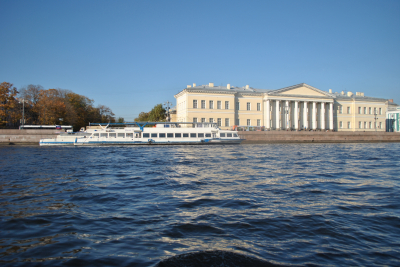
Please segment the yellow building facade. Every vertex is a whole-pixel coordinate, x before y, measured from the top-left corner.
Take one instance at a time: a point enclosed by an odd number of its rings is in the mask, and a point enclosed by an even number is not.
[[[206,122],[217,123],[221,129],[230,129],[234,126],[257,126],[267,130],[324,130],[347,131],[385,131],[385,115],[389,106],[397,106],[390,101],[382,98],[366,97],[361,91],[354,94],[350,92],[333,93],[331,89],[327,92],[303,83],[275,90],[256,89],[247,85],[243,87],[225,86],[215,86],[212,82],[207,85],[189,85],[175,96],[176,100],[176,109],[175,122]]]

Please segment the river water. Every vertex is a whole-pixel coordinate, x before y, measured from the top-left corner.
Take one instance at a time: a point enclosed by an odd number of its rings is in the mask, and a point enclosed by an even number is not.
[[[91,266],[153,266],[161,260],[172,256],[196,251],[221,250],[239,253],[281,265],[338,266],[400,266],[400,143],[376,143],[372,144],[283,144],[200,146],[45,147],[33,146],[0,146],[0,265],[5,266]]]

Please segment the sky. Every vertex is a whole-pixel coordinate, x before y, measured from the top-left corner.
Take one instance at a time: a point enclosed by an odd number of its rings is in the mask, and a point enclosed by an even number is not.
[[[362,92],[367,96],[392,99],[400,105],[400,1],[396,0],[345,0],[320,0],[234,1],[205,0],[197,1],[151,0],[107,1],[99,0],[69,1],[39,0],[0,0],[0,37],[0,82],[7,81],[20,89],[30,84],[41,85],[46,89],[57,88],[66,89],[93,99],[95,106],[102,104],[110,107],[116,116],[132,122],[141,111],[148,112],[156,105],[168,101],[176,104],[175,95],[191,84],[203,85],[212,82],[216,85],[248,86],[259,89],[278,89],[301,83],[305,83],[322,90]]]

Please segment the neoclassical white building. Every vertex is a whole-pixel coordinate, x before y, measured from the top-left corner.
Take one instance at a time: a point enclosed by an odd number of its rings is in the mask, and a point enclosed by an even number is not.
[[[193,122],[215,122],[222,128],[231,128],[235,125],[242,126],[259,126],[269,130],[302,130],[306,129],[319,130],[354,131],[385,131],[385,115],[389,106],[397,106],[391,101],[386,99],[364,96],[364,93],[340,92],[324,91],[303,83],[275,90],[256,89],[247,85],[243,87],[234,87],[229,84],[225,86],[215,86],[212,82],[207,85],[189,85],[175,96],[176,100],[176,121]]]

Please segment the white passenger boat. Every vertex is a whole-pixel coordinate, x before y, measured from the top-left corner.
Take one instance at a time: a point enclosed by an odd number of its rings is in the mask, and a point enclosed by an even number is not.
[[[215,123],[201,123],[155,122],[136,122],[134,123],[115,123],[105,124],[93,123],[89,126],[98,125],[102,127],[99,129],[94,129],[90,127],[84,132],[72,134],[63,134],[53,139],[44,139],[40,140],[40,145],[108,145],[161,145],[212,144],[240,144],[244,139],[240,138],[237,131],[225,130],[219,129]]]

